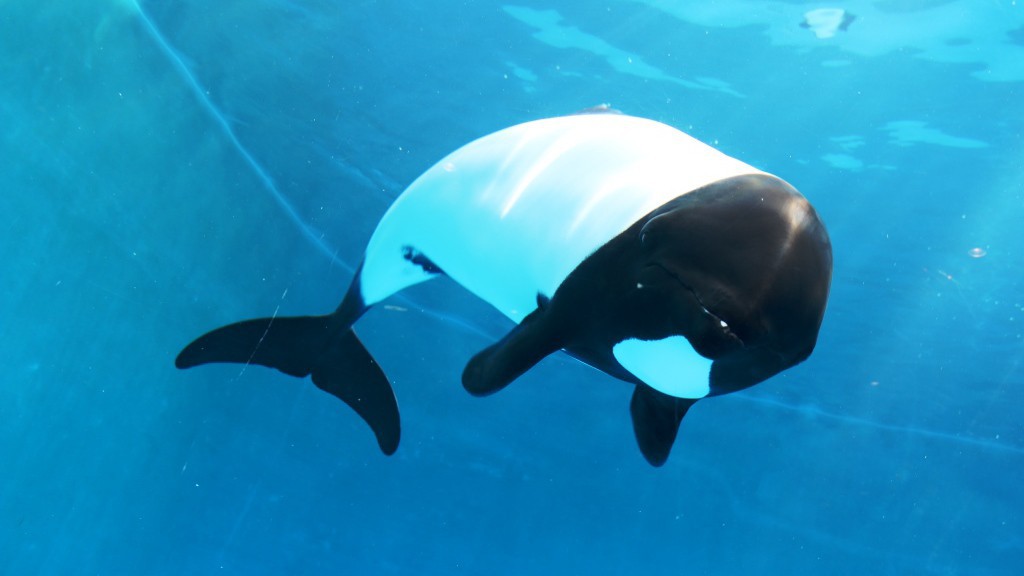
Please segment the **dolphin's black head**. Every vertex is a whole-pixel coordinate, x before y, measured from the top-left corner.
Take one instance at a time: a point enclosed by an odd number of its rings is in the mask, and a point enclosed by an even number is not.
[[[639,232],[648,274],[658,274],[679,284],[675,324],[698,352],[714,361],[711,371],[711,395],[722,394],[751,386],[807,358],[815,346],[829,291],[832,266],[831,244],[821,220],[806,199],[784,181],[767,175],[746,175],[723,180],[681,196],[652,213]]]

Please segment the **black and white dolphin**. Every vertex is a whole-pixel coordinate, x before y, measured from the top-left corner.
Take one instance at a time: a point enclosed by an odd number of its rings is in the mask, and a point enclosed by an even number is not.
[[[665,462],[685,413],[699,399],[744,389],[806,359],[814,348],[827,301],[832,269],[831,247],[825,228],[809,202],[787,183],[724,154],[665,124],[620,114],[583,114],[528,122],[487,135],[453,152],[414,181],[385,213],[369,241],[360,267],[337,311],[327,315],[249,320],[219,328],[190,343],[175,360],[180,369],[213,362],[256,363],[299,377],[311,375],[314,384],[350,405],[371,427],[384,454],[394,453],[401,437],[398,406],[388,379],[351,328],[369,307],[408,287],[444,273],[517,324],[503,339],[474,356],[464,370],[463,386],[474,395],[487,395],[503,388],[547,355],[560,350],[635,387],[630,407],[637,442],[648,461],[657,466]]]

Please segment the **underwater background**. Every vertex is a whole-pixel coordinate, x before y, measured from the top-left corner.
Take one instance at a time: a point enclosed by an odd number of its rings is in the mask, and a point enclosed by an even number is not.
[[[855,0],[833,3],[774,0],[556,2],[264,0],[5,0],[0,12],[0,574],[648,574],[1017,575],[1024,565],[1024,138],[1024,5],[1014,0]],[[637,450],[627,409],[632,388],[562,355],[553,355],[499,394],[480,400],[463,391],[459,376],[468,359],[511,329],[509,321],[447,279],[418,286],[370,311],[355,328],[392,380],[402,409],[403,441],[394,457],[382,456],[369,429],[352,410],[310,384],[265,368],[219,365],[181,372],[172,365],[177,351],[203,331],[243,318],[329,312],[339,303],[377,221],[404,186],[454,148],[512,124],[603,104],[669,124],[795,185],[813,203],[832,234],[835,264],[832,294],[816,351],[808,361],[744,392],[700,402],[687,416],[667,465],[652,469]]]

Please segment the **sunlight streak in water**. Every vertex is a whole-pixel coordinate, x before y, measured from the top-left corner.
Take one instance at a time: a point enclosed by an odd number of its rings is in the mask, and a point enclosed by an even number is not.
[[[324,242],[323,237],[303,221],[290,202],[277,188],[272,179],[237,137],[226,118],[217,108],[177,51],[164,37],[136,0],[133,4],[146,31],[170,61],[175,69],[186,82],[202,108],[206,110],[221,130],[287,215],[299,228],[304,236],[322,253],[352,273],[353,269],[348,263],[337,259],[335,252]]]
[[[333,249],[324,241],[323,237],[306,224],[285,196],[279,191],[271,178],[239,140],[225,117],[217,108],[178,52],[165,38],[137,1],[127,0],[137,13],[147,32],[170,61],[180,76],[184,79],[202,107],[214,120],[231,143],[289,217],[299,228],[304,236],[324,255],[330,260],[332,265],[336,264],[350,273],[354,273],[355,269],[348,263],[337,257],[337,250]],[[400,294],[393,297],[393,300],[405,303],[411,307],[419,308],[420,312],[439,321],[470,333],[489,339],[496,337],[465,321],[420,305],[412,298]]]
[[[1024,448],[1012,445],[985,439],[958,435],[952,433],[917,427],[889,424],[854,416],[829,412],[812,405],[797,405],[762,397],[757,397],[741,392],[732,396],[773,408],[794,411],[813,417],[827,418],[849,424],[905,434],[914,435],[939,440],[961,443],[993,450],[1018,454],[1024,454]]]

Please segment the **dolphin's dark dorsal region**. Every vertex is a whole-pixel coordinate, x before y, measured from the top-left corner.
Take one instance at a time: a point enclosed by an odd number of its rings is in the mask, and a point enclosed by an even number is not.
[[[330,315],[245,321],[214,330],[188,345],[176,359],[180,369],[213,362],[255,363],[298,377],[311,376],[314,384],[348,404],[368,423],[386,455],[396,451],[401,433],[397,403],[387,377],[351,328],[368,308],[406,287],[443,273],[505,314],[516,324],[505,337],[468,360],[462,385],[474,395],[488,395],[505,387],[549,354],[560,351],[636,387],[629,406],[637,442],[645,458],[656,467],[666,461],[686,412],[701,398],[743,390],[807,359],[814,347],[826,304],[831,276],[831,247],[823,225],[808,201],[788,184],[725,155],[663,124],[620,114],[581,114],[523,124],[483,137],[449,155],[415,181],[385,214],[369,242],[363,262],[339,308]]]

